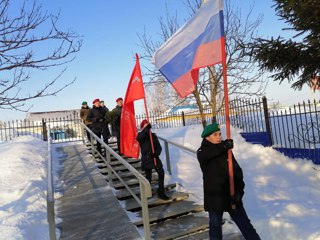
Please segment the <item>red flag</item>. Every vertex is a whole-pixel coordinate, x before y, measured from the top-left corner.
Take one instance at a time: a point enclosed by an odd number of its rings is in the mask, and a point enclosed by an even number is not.
[[[120,143],[121,153],[127,156],[133,157],[134,158],[138,158],[140,149],[139,143],[137,142],[136,137],[138,133],[137,130],[135,116],[134,101],[145,98],[144,88],[142,78],[138,55],[136,53],[136,63],[129,82],[123,105],[121,117],[120,130],[121,128],[120,135]]]

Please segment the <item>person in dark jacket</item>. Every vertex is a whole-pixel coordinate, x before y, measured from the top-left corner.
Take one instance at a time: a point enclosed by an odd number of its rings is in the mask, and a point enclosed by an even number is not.
[[[108,112],[109,112],[109,110],[106,106],[104,102],[104,100],[100,100],[100,106]]]
[[[210,239],[222,239],[222,220],[223,212],[228,212],[240,230],[245,239],[252,240],[259,240],[260,238],[250,221],[243,206],[242,198],[244,194],[244,190],[245,184],[243,180],[243,173],[241,167],[232,155],[235,194],[231,197],[228,166],[228,150],[233,148],[233,140],[231,139],[222,140],[219,126],[216,122],[207,126],[203,131],[201,136],[203,140],[200,147],[197,151],[197,156],[203,175],[204,203],[204,208],[209,214],[209,233]],[[235,210],[230,206],[235,205]]]
[[[107,145],[108,143],[108,139],[110,135],[105,118],[106,112],[107,111],[100,106],[100,100],[96,98],[93,102],[93,107],[90,111],[87,116],[87,120],[88,120],[92,122],[92,130],[100,139],[102,135],[103,136],[103,140]],[[102,154],[101,148],[101,144],[97,141],[97,150]]]
[[[88,106],[86,101],[83,101],[82,104],[82,106],[80,110],[80,117],[83,123],[90,129],[91,129],[92,122],[88,120],[87,121],[87,116],[90,110],[90,107]],[[91,141],[90,134],[88,131],[86,131],[87,137],[88,140]]]
[[[141,122],[140,126],[141,130],[138,134],[136,140],[139,142],[141,150],[141,162],[142,170],[144,170],[147,178],[151,184],[152,178],[152,169],[155,169],[158,175],[158,197],[164,200],[169,200],[170,198],[165,194],[164,183],[164,171],[162,163],[159,157],[160,153],[161,155],[162,148],[159,142],[158,138],[155,133],[152,133],[152,140],[154,148],[153,151],[151,144],[149,130],[150,132],[151,126],[150,123],[146,119]],[[154,159],[156,159],[156,167],[154,163]]]
[[[116,101],[117,105],[112,111],[110,114],[110,119],[111,117],[114,132],[117,139],[117,145],[119,153],[121,156],[120,145],[120,129],[121,117],[122,111],[123,99],[121,98],[117,98]]]

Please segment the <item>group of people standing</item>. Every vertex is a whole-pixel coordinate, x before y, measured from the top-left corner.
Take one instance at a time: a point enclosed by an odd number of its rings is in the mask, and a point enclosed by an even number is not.
[[[104,105],[104,100],[94,99],[92,108],[89,107],[86,101],[82,102],[82,106],[80,112],[80,116],[84,124],[96,135],[100,138],[102,137],[104,142],[108,145],[108,140],[110,136],[110,132],[108,126],[111,122],[113,132],[117,140],[117,145],[120,155],[122,155],[120,148],[120,127],[122,110],[123,100],[122,98],[117,98],[116,100],[117,106],[111,111]],[[140,144],[141,150],[142,168],[145,172],[146,177],[151,184],[152,180],[152,171],[154,168],[158,175],[158,197],[164,200],[169,200],[169,197],[166,195],[164,185],[164,171],[162,163],[159,157],[161,153],[162,149],[158,139],[154,133],[150,139],[149,132],[151,128],[150,124],[147,120],[143,120],[140,125],[141,131],[137,136],[137,140]],[[97,150],[102,154],[101,144],[97,141]],[[90,142],[90,135],[87,131],[87,137]]]
[[[108,145],[108,140],[111,136],[109,128],[110,123],[112,131],[117,139],[117,145],[120,152],[120,122],[122,109],[123,99],[119,97],[116,100],[117,106],[111,111],[105,106],[104,101],[97,98],[92,101],[93,105],[91,109],[86,101],[82,102],[82,106],[80,110],[80,116],[83,122],[88,128],[92,130],[92,132],[100,138],[102,137],[104,142]],[[97,150],[102,154],[101,144],[97,141]],[[87,131],[87,137],[90,142],[91,139],[90,134]]]

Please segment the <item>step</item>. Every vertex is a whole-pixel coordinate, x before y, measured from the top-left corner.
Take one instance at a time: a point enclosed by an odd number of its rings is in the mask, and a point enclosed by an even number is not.
[[[121,172],[122,171],[116,173],[121,176],[123,178],[132,178],[135,176],[129,171],[123,171]],[[99,169],[100,173],[104,175],[108,175],[108,169],[105,167],[103,167]],[[141,174],[145,174],[141,172],[141,169],[137,169]]]
[[[128,191],[127,189],[116,190],[116,197],[120,200],[127,198],[133,197],[132,196]],[[176,187],[176,183],[172,183],[165,186],[166,191],[167,190],[172,189]],[[140,187],[136,187],[131,189],[135,194],[139,196],[140,194]],[[156,193],[156,192],[158,188],[158,184],[156,183],[154,184],[152,184],[152,193]]]
[[[125,183],[132,188],[134,187],[138,187],[139,186],[139,182],[137,178],[126,178],[128,179],[124,180]],[[114,179],[113,186],[114,188],[118,190],[125,188],[124,184],[120,181],[117,180],[119,179],[115,180]],[[152,179],[152,184],[156,184],[158,182],[156,177]],[[110,178],[106,177],[106,180],[109,181],[109,179]]]
[[[117,142],[108,142],[108,146],[112,148],[113,147],[117,148]],[[86,142],[85,144],[86,148],[91,148],[91,143],[90,142]],[[92,144],[96,147],[96,143]]]
[[[189,235],[182,237],[175,238],[178,240],[209,240],[209,229],[202,231]],[[237,232],[235,233],[227,233],[223,234],[223,240],[245,240],[241,233],[237,233]]]
[[[121,165],[113,167],[114,170],[118,172],[119,171],[126,171],[128,170],[126,166]],[[139,161],[138,163],[134,163],[130,165],[137,169],[141,169],[141,164]],[[107,168],[108,167],[104,164],[100,164],[99,166],[98,164],[98,168],[103,169],[103,168]]]
[[[95,161],[100,164],[97,165],[98,168],[107,168],[106,162],[105,161],[107,160],[99,158],[97,158],[99,157],[95,158]],[[139,159],[127,158],[128,159],[124,159],[129,163],[132,164],[136,163],[140,163],[140,160]],[[118,160],[113,160],[115,161],[111,161],[111,166],[115,167],[118,166],[122,166],[123,164]]]
[[[111,162],[118,162],[116,161],[120,162],[119,161],[117,158],[112,155],[110,157]],[[96,152],[95,151],[94,156],[95,158],[99,158],[100,157],[98,153]],[[126,156],[120,156],[124,159],[129,159],[132,157]],[[105,153],[104,148],[102,150],[102,154],[103,154]],[[88,151],[90,152],[88,153],[92,155],[92,151]],[[139,160],[138,158],[137,160]]]
[[[118,161],[118,159],[113,155],[110,156],[111,160],[112,161]],[[124,159],[126,159],[133,158],[128,156],[123,155],[120,156]]]
[[[177,238],[183,236],[193,233],[196,233],[200,231],[206,231],[209,226],[209,219],[208,214],[204,212],[189,214],[176,218],[172,219],[159,223],[154,224],[150,226],[150,229],[154,238],[155,239],[160,240]],[[208,238],[208,232],[205,233],[206,237]],[[199,239],[206,239],[204,238],[196,238]],[[185,238],[188,239],[190,238]]]
[[[186,235],[183,235],[185,236],[174,238],[177,240],[209,240],[209,229],[204,229],[206,230],[203,230]],[[224,240],[226,239],[224,235],[223,238]],[[237,239],[233,239],[231,240],[235,240]]]
[[[130,158],[123,158],[127,161],[125,162],[131,163],[129,164],[138,163],[142,161],[140,159]],[[111,165],[113,166],[122,165],[122,164],[118,159],[114,158],[113,162],[111,159]]]
[[[100,163],[96,165],[98,166],[96,167],[99,167],[101,164],[102,163],[106,162],[104,161],[106,160],[99,158],[101,157],[95,157],[95,159],[96,163]]]
[[[132,175],[132,178],[128,178],[124,180],[125,183],[130,186],[137,185],[139,185],[139,180]],[[117,179],[113,181],[113,187],[116,189],[124,188],[124,186],[122,182]],[[158,179],[158,175],[156,174],[154,174],[152,178],[152,183],[157,183]]]
[[[158,198],[156,194],[150,198],[148,200],[148,206],[151,207],[169,202],[175,201],[179,201],[187,199],[189,196],[190,195],[186,192],[182,192],[173,190],[170,190],[165,193],[172,199],[168,200],[163,200]],[[139,205],[135,199],[131,198],[132,199],[126,199],[122,201],[127,211],[136,211],[141,209],[140,205]]]
[[[122,171],[124,172],[120,172],[116,173],[123,179],[128,178],[135,178],[133,174],[129,171]],[[100,173],[104,175],[108,175],[107,168],[102,168],[101,170],[100,168]],[[136,169],[143,175],[144,175],[144,173],[140,171],[138,170],[140,169]]]
[[[171,202],[163,205],[159,205],[152,208],[149,208],[149,219],[150,223],[157,221],[164,220],[168,218],[176,217],[181,215],[186,214],[193,212],[200,212],[204,210],[203,205],[199,205],[192,201],[180,201],[176,202]],[[137,225],[141,225],[143,224],[142,219],[142,213],[143,212],[139,211],[135,213],[138,215],[136,216],[140,218],[139,219],[135,219],[134,218],[133,223]]]

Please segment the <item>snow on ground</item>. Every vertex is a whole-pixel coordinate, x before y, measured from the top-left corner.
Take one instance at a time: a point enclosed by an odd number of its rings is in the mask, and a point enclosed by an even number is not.
[[[309,161],[301,159],[291,159],[276,151],[269,147],[265,147],[248,143],[241,137],[240,131],[236,129],[232,129],[232,138],[234,139],[235,145],[233,152],[236,158],[243,170],[246,186],[244,200],[244,204],[250,219],[260,235],[262,239],[269,239],[280,240],[289,239],[299,239],[303,240],[320,239],[320,167]],[[202,186],[202,174],[197,160],[195,155],[171,146],[170,149],[170,154],[172,173],[171,180],[167,176],[167,181],[174,181],[181,182],[185,188],[191,191],[199,198],[199,202],[203,201]],[[156,131],[158,135],[167,138],[174,142],[179,143],[192,149],[197,150],[201,143],[200,137],[202,128],[199,124],[194,126],[184,127],[172,131],[171,129],[161,129]],[[162,155],[163,164],[166,162],[164,152]],[[222,126],[222,131],[225,137],[225,128]]]
[[[237,129],[232,129],[232,137],[235,142],[234,154],[243,170],[246,184],[244,200],[245,207],[252,222],[262,239],[271,240],[299,239],[304,240],[320,240],[320,166],[314,164],[310,161],[299,159],[291,159],[270,148],[266,148],[260,145],[253,145],[244,141]],[[46,176],[47,160],[47,143],[30,136],[22,136],[10,141],[0,143],[0,162],[1,166],[0,183],[0,240],[16,239],[41,240],[49,239],[46,211],[46,198],[47,180]],[[170,146],[170,152],[172,175],[166,175],[166,182],[178,182],[189,191],[202,203],[202,175],[196,158],[194,154]],[[158,135],[179,143],[195,150],[200,146],[201,140],[200,136],[202,129],[200,125],[186,127],[156,130]],[[226,223],[224,227],[225,232],[239,231],[234,225]],[[161,157],[166,167],[164,149]],[[60,153],[53,153],[54,157]]]
[[[8,142],[4,142],[0,143],[0,163],[1,167],[0,182],[0,239],[7,240],[24,239],[28,240],[43,239],[48,239],[47,210],[46,196],[47,184],[46,162],[47,158],[47,143],[30,136],[22,136]]]

